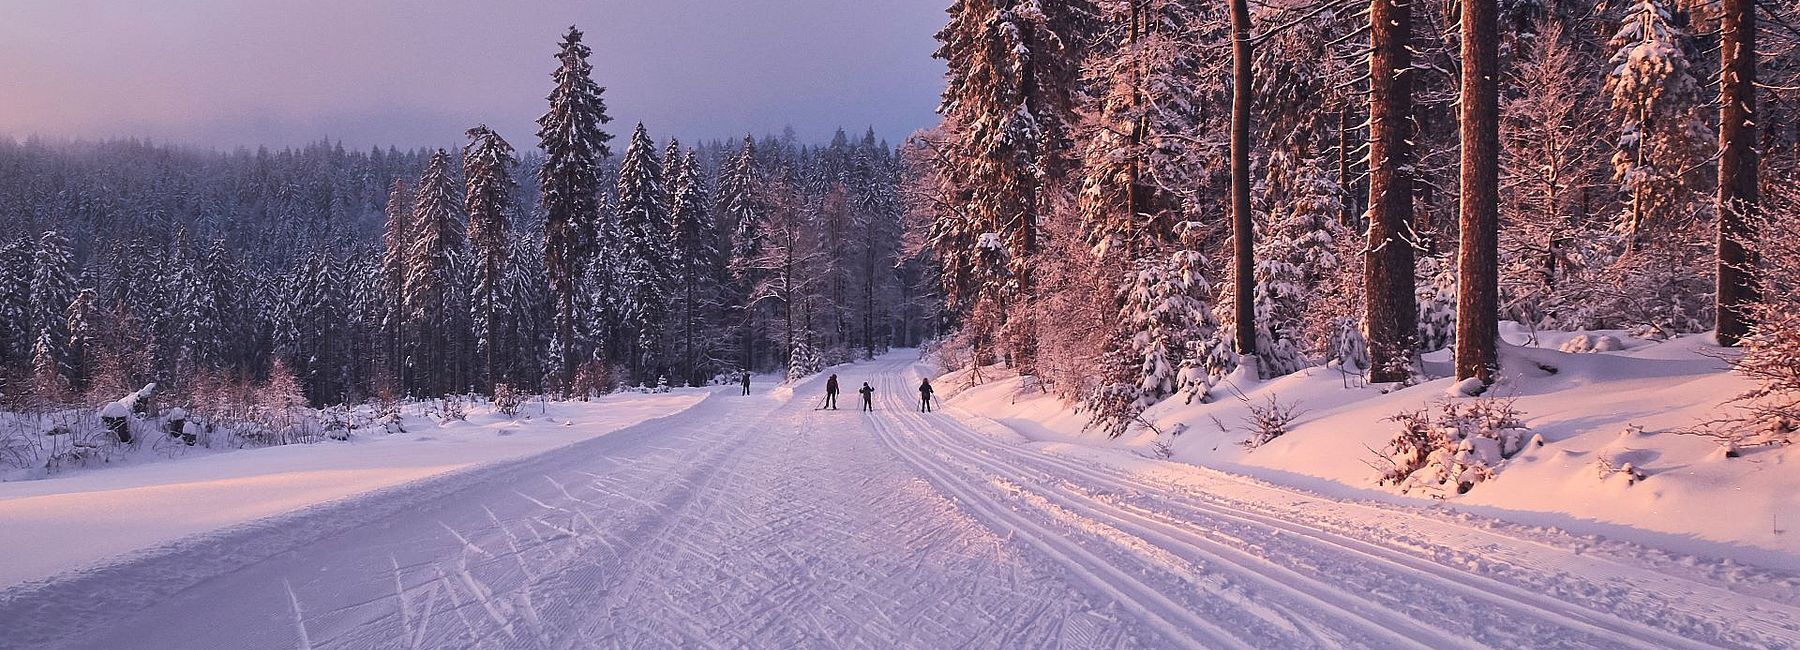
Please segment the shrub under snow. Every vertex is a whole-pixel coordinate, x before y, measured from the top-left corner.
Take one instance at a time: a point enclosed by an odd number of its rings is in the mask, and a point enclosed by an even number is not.
[[[1401,424],[1401,430],[1380,454],[1387,465],[1382,468],[1381,484],[1397,486],[1402,492],[1423,491],[1438,493],[1462,494],[1495,475],[1507,460],[1523,449],[1530,435],[1510,399],[1489,399],[1451,400],[1438,403],[1437,407],[1400,413],[1388,419]]]

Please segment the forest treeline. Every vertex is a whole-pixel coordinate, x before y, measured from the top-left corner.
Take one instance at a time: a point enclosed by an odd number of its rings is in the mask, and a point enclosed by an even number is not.
[[[1204,399],[1236,371],[1266,379],[1325,363],[1372,382],[1413,382],[1424,372],[1419,355],[1453,346],[1457,378],[1491,384],[1500,361],[1497,320],[1510,319],[1534,328],[1627,330],[1656,339],[1715,329],[1723,345],[1747,344],[1741,367],[1786,395],[1788,425],[1800,418],[1794,260],[1780,251],[1800,234],[1793,181],[1800,166],[1800,4],[1730,0],[957,0],[937,40],[950,73],[938,127],[906,143],[909,179],[958,329],[948,353],[950,364],[1007,363],[1088,410],[1098,425],[1118,434],[1149,405],[1168,398]]]
[[[1795,172],[1800,169],[1800,5],[1744,0],[955,0],[936,39],[948,72],[937,125],[892,148],[867,134],[813,147],[788,136],[688,146],[613,126],[579,30],[564,35],[534,145],[523,153],[485,126],[471,129],[461,150],[346,152],[326,142],[294,151],[214,154],[137,143],[67,144],[0,142],[1,352],[10,396],[70,396],[207,376],[245,382],[291,373],[316,404],[382,393],[428,396],[497,386],[584,394],[617,382],[691,384],[744,368],[795,373],[948,333],[934,348],[948,365],[1005,363],[1086,409],[1105,430],[1123,432],[1147,406],[1172,397],[1205,400],[1234,372],[1269,378],[1324,364],[1378,384],[1419,380],[1422,354],[1453,346],[1457,378],[1492,383],[1499,365],[1498,320],[1539,328],[1624,330],[1655,339],[1715,329],[1721,344],[1745,347],[1739,366],[1786,405],[1764,413],[1800,418],[1800,333]]]
[[[91,143],[0,140],[0,391],[14,401],[47,405],[111,401],[149,381],[177,391],[222,385],[296,384],[314,406],[356,401],[379,395],[427,397],[508,386],[513,390],[587,394],[620,385],[700,385],[743,369],[800,373],[922,341],[940,328],[936,272],[904,251],[900,164],[895,149],[870,131],[811,146],[785,135],[695,145],[653,140],[645,126],[615,134],[580,31],[572,28],[558,47],[550,101],[533,150],[523,154],[485,125],[470,129],[461,149],[349,151],[328,141],[293,150],[213,153],[134,141]]]

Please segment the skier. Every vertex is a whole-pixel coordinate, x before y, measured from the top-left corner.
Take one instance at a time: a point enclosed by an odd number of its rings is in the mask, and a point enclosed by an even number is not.
[[[828,408],[832,410],[837,410],[836,398],[839,391],[838,375],[832,374],[828,379],[826,383],[826,395],[825,404],[820,408]]]
[[[746,370],[741,374],[742,395],[746,396],[750,395],[750,373]]]
[[[928,379],[923,379],[919,388],[920,396],[920,408],[921,412],[931,412],[931,402],[934,391]]]
[[[862,397],[863,411],[873,412],[872,403],[872,396],[874,389],[870,386],[868,382],[864,382],[859,391]]]

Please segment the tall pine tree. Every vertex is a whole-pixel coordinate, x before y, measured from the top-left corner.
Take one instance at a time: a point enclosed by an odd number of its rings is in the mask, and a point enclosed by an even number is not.
[[[559,382],[566,388],[583,351],[575,339],[578,280],[595,255],[598,242],[598,220],[601,161],[611,155],[607,143],[614,137],[601,128],[611,120],[602,97],[604,90],[591,79],[590,49],[582,43],[582,32],[571,25],[561,44],[548,111],[539,118],[538,138],[546,156],[539,170],[541,203],[545,216],[545,261],[555,303],[554,326]]]
[[[464,148],[465,206],[468,217],[467,230],[470,253],[472,319],[477,354],[481,364],[479,379],[490,391],[494,384],[512,380],[501,375],[501,369],[511,365],[505,357],[516,350],[504,336],[507,328],[503,321],[509,310],[505,302],[508,294],[504,287],[510,250],[509,215],[514,210],[512,170],[516,163],[512,146],[484,124],[466,132],[471,142]]]

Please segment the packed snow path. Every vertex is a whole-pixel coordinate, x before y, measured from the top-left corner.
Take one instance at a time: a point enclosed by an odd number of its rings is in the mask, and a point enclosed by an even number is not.
[[[917,413],[914,364],[895,358],[839,369],[846,391],[842,411],[814,411],[823,380],[745,398],[721,390],[690,410],[532,458],[433,479],[380,494],[187,541],[163,552],[0,594],[0,647],[138,648],[1015,647],[1624,647],[1786,647],[1800,639],[1800,584],[1793,577],[1605,542],[1586,547],[1557,536],[1409,510],[1343,503],[1199,469],[1179,484],[1028,445],[964,413]],[[866,379],[876,387],[877,413],[858,413],[855,389]]]

